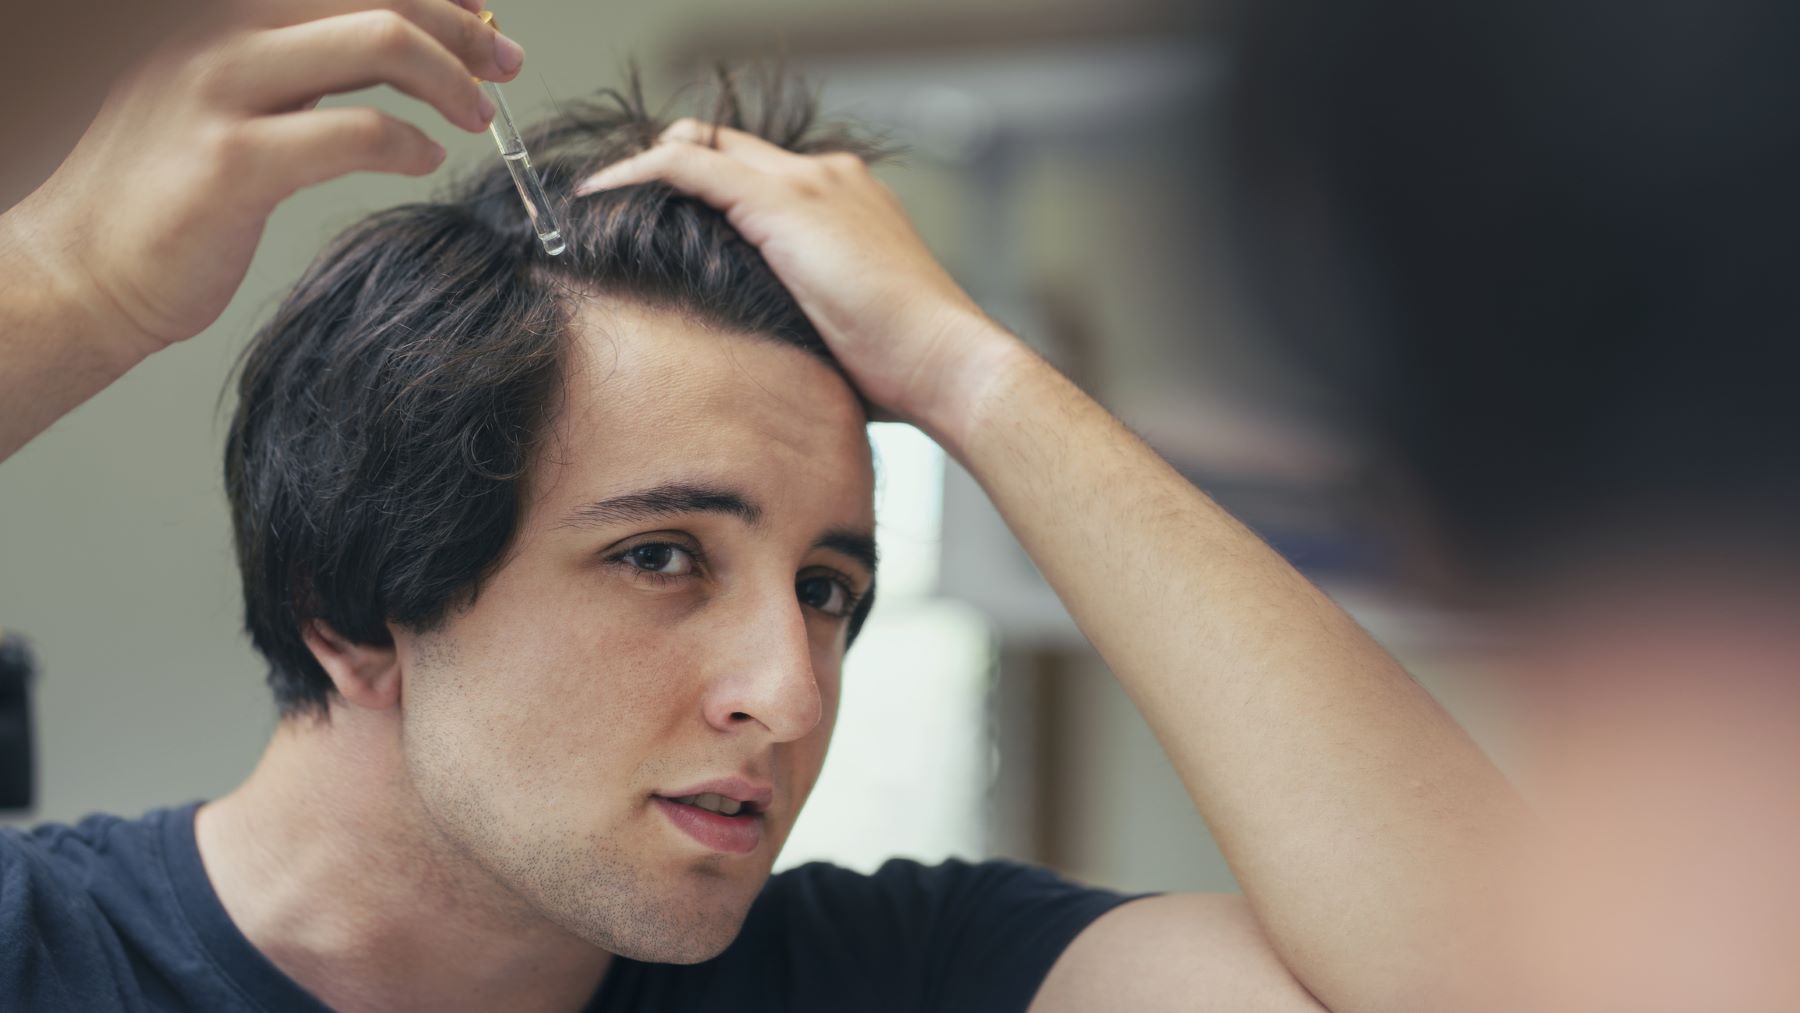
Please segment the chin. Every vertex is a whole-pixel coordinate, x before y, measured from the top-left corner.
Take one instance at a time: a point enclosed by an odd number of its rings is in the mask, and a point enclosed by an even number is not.
[[[685,889],[653,892],[635,890],[633,896],[613,898],[554,919],[591,944],[614,954],[643,963],[696,964],[717,957],[736,939],[762,882],[754,890],[728,880],[705,877]]]
[[[669,939],[632,941],[641,945],[624,945],[608,949],[616,955],[643,963],[682,965],[698,964],[712,959],[723,953],[736,938],[741,927],[741,920],[726,931]]]

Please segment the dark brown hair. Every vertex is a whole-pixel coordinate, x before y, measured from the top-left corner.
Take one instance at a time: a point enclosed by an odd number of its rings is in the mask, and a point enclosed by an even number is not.
[[[309,268],[244,354],[224,462],[249,635],[270,666],[268,678],[282,714],[325,713],[334,688],[300,637],[305,624],[320,619],[354,643],[388,644],[387,622],[428,630],[475,594],[515,534],[523,480],[539,437],[555,412],[562,380],[569,301],[574,298],[622,298],[675,310],[720,329],[796,345],[830,361],[821,338],[760,256],[716,211],[656,183],[570,200],[571,188],[593,171],[652,145],[668,122],[648,112],[634,73],[632,86],[566,109],[526,134],[558,216],[568,249],[558,258],[544,254],[497,157],[438,201],[406,205],[373,215],[341,235]],[[714,119],[798,152],[846,151],[873,158],[877,151],[842,128],[818,126],[814,97],[773,74],[748,97],[721,72]],[[866,602],[851,620],[852,638],[868,611]]]

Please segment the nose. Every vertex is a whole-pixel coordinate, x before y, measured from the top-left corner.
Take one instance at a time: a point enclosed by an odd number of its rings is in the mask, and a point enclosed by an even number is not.
[[[821,690],[812,662],[811,642],[801,606],[790,587],[766,596],[759,606],[746,609],[732,621],[733,635],[719,637],[718,676],[709,688],[704,708],[707,722],[722,731],[760,730],[776,742],[797,741],[819,725],[823,706]]]

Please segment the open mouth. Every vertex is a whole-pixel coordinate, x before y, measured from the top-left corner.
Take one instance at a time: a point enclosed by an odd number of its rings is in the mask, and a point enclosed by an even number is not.
[[[708,793],[667,799],[678,804],[687,805],[729,817],[757,815],[755,803],[735,799],[717,794]]]
[[[737,854],[746,854],[756,850],[762,841],[765,823],[762,808],[758,803],[710,793],[675,797],[651,796],[656,805],[675,827],[709,850]]]

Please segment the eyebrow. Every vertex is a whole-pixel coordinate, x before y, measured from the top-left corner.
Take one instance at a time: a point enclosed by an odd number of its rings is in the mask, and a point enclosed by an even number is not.
[[[730,489],[682,483],[668,483],[648,489],[599,500],[576,508],[557,526],[562,527],[586,527],[622,524],[686,514],[708,513],[732,516],[753,527],[759,524],[763,515],[762,509],[747,497]]]
[[[836,529],[825,534],[814,543],[814,547],[838,552],[862,563],[873,580],[878,568],[878,552],[875,538],[870,533],[848,529]]]

